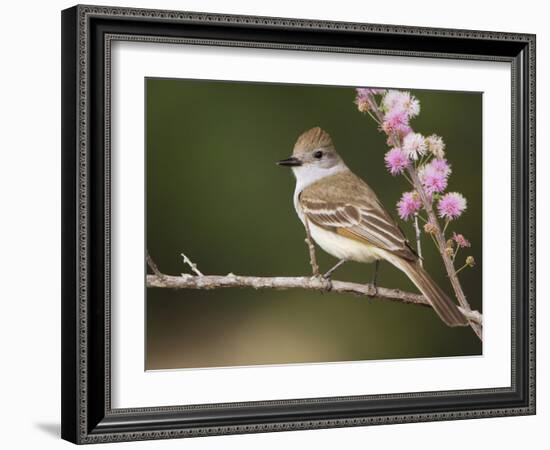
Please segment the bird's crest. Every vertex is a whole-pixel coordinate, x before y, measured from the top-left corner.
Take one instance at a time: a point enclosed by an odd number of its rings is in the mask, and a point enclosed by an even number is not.
[[[296,155],[308,152],[315,149],[324,148],[333,148],[333,143],[331,138],[329,134],[325,131],[319,127],[315,127],[308,130],[301,135],[296,142],[293,153]]]

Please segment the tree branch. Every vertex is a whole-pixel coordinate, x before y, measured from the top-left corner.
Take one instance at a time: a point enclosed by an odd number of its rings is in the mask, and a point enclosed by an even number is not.
[[[194,273],[199,276],[203,276],[203,273],[198,269],[197,265],[190,260],[184,253],[181,253],[181,255],[185,264],[189,265],[189,266]]]
[[[448,276],[456,296],[462,309],[470,312],[471,308],[467,300],[455,270],[454,264],[451,258],[445,251],[446,243],[443,231],[438,221],[431,202],[428,198],[422,186],[417,172],[414,167],[410,167],[408,172],[422,201],[424,208],[427,213],[429,222],[433,224],[435,228],[435,236],[440,254],[442,258]],[[480,340],[482,340],[482,324],[469,320],[471,327]]]
[[[227,275],[191,275],[185,273],[179,276],[161,274],[147,275],[147,288],[183,289],[194,289],[207,290],[229,288],[276,289],[280,290],[293,289],[302,289],[321,292],[337,292],[347,294],[352,294],[362,297],[376,298],[382,300],[391,301],[420,306],[430,307],[430,303],[423,295],[402,291],[398,289],[391,289],[380,287],[375,287],[371,284],[364,284],[333,280],[328,284],[322,277],[262,277],[235,275],[231,273]],[[481,323],[482,318],[480,312],[467,310],[459,307],[460,311],[470,320],[476,323]]]
[[[161,273],[156,264],[149,254],[148,250],[147,252],[146,250],[146,261],[148,265],[155,274],[157,277],[162,278],[164,277],[164,274]]]
[[[162,274],[147,251],[146,258],[148,264],[155,275],[146,274],[146,287],[153,288],[186,289],[209,290],[224,288],[243,288],[284,290],[289,289],[302,289],[323,292],[333,292],[353,294],[359,296],[422,306],[431,307],[430,303],[423,295],[375,286],[371,284],[363,284],[334,280],[329,280],[316,274],[310,277],[271,277],[241,276],[230,273],[226,275],[203,275],[197,268],[196,264],[182,254],[185,264],[189,265],[196,275],[184,274],[177,276]],[[479,312],[464,308],[458,307],[462,314],[472,323],[482,324],[482,316]]]
[[[240,276],[231,273],[227,275],[209,275],[199,276],[187,274],[176,276],[161,274],[161,276],[148,274],[146,280],[147,288],[191,289],[210,290],[224,288],[242,288],[286,290],[291,289],[302,289],[323,292],[327,292],[327,284],[325,280],[319,277],[270,277]],[[383,300],[430,307],[429,301],[422,295],[399,290],[380,287],[375,287],[371,284],[362,284],[342,281],[332,280],[330,284],[330,292],[344,293],[377,298]],[[476,311],[466,310],[459,308],[468,319],[476,323],[481,323],[481,314]]]

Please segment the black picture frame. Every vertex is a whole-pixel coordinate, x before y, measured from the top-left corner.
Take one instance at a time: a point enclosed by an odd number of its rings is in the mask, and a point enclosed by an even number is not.
[[[535,414],[535,35],[510,33],[226,15],[78,5],[62,12],[62,437],[77,444],[321,428]],[[198,405],[128,409],[112,409],[110,397],[110,281],[109,188],[110,178],[109,157],[110,45],[113,40],[139,40],[149,42],[192,42],[197,44],[391,55],[510,62],[512,69],[512,341],[511,387],[441,392],[266,401],[232,404]]]

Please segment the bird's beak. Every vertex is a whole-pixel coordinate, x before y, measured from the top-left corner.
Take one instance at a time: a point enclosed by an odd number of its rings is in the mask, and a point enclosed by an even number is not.
[[[303,162],[299,159],[295,157],[289,157],[289,158],[282,160],[278,161],[276,165],[285,166],[294,167],[301,166]]]

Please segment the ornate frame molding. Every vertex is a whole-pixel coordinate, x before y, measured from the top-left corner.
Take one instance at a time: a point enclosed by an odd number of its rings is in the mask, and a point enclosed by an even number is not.
[[[535,414],[535,35],[322,21],[90,6],[77,6],[63,12],[63,254],[63,365],[62,434],[64,438],[77,443],[90,443],[351,426]],[[508,388],[409,394],[327,398],[265,402],[112,410],[110,399],[110,85],[111,43],[117,40],[335,52],[342,52],[511,62],[512,66],[512,105],[513,201],[513,299],[512,386]],[[387,399],[408,402],[414,408],[414,401],[429,398],[454,397],[472,401],[470,409],[453,407],[400,413],[398,408],[390,414],[362,413],[355,416],[351,409],[341,416],[314,418],[304,413],[302,418],[244,423],[203,425],[182,419],[176,426],[169,426],[167,420],[193,410],[201,412],[205,421],[209,410],[254,407],[261,409],[316,405],[318,411],[330,403],[359,401],[380,403]],[[151,23],[160,23],[172,29],[188,26],[227,32],[227,38],[156,36],[135,31],[117,32],[110,29],[108,22],[116,23],[119,31],[130,22],[145,31]],[[97,79],[104,70],[102,107],[104,123],[100,128],[101,141],[93,136],[98,126],[90,112],[97,97]],[[264,31],[282,41],[306,31],[308,41],[312,30],[326,32],[319,41],[307,43],[266,41],[256,32]],[[337,45],[351,35],[374,39],[377,44],[371,47]],[[476,397],[493,398],[508,394],[509,401],[489,407],[474,407]],[[92,249],[90,233],[98,231],[98,221],[103,221],[103,250]],[[104,150],[101,169],[91,164],[92,143],[96,149],[99,141]],[[93,303],[99,289],[103,298],[101,324],[91,318],[98,305]],[[387,48],[386,39],[413,38],[401,48]],[[229,32],[234,27],[244,30],[254,39],[232,39]],[[103,345],[103,366],[89,352],[97,352],[97,345]],[[412,46],[420,36],[428,42],[420,51]],[[482,43],[498,43],[490,53],[483,53]],[[99,193],[102,197],[101,205],[104,215],[99,218],[96,203]],[[96,395],[100,386],[103,393],[99,403],[90,400],[92,393]],[[441,51],[442,43],[447,43],[451,51]],[[98,374],[103,374],[103,380],[97,381]],[[102,273],[93,269],[102,266]],[[95,282],[102,277],[101,286]]]

